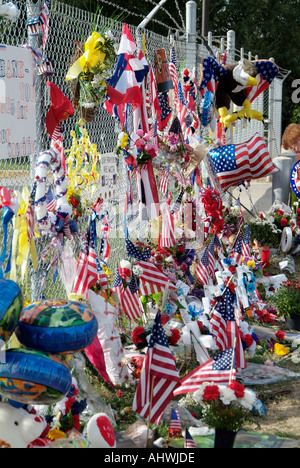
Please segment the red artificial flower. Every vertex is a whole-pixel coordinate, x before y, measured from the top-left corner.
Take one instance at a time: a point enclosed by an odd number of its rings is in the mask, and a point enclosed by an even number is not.
[[[170,329],[171,335],[169,339],[169,344],[172,346],[176,346],[176,345],[179,340],[181,336],[179,330],[175,329]]]
[[[286,227],[288,224],[288,220],[286,218],[282,218],[280,222],[280,223],[282,227]]]
[[[242,339],[244,342],[247,348],[248,347],[249,347],[253,344],[254,340],[252,336],[253,335],[247,334],[243,336]]]
[[[229,266],[228,268],[231,273],[234,274],[236,273],[236,267],[232,266]]]
[[[142,336],[143,335],[145,331],[143,327],[137,327],[133,330],[132,337],[134,344],[138,344],[144,341]]]
[[[281,332],[280,330],[275,333],[276,338],[280,341],[283,341],[285,339],[286,333],[282,331]]]
[[[245,388],[243,385],[236,381],[234,381],[227,387],[234,391],[236,397],[239,398],[243,398],[245,393]]]
[[[218,400],[220,396],[220,392],[218,386],[216,385],[210,385],[206,387],[203,394],[203,400],[206,401],[213,401]]]
[[[178,247],[178,252],[180,253],[184,253],[185,251],[185,247],[181,245],[179,246]]]

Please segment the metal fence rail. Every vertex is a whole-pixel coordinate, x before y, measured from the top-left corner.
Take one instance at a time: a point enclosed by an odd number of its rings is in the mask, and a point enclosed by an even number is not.
[[[78,42],[84,42],[92,31],[96,15],[57,1],[51,3],[50,32],[45,54],[54,61],[55,74],[50,79],[70,98],[70,87],[64,80]],[[29,158],[17,157],[0,161],[0,185],[21,192],[26,185],[30,189],[33,185],[36,154]],[[39,47],[37,39],[29,35],[26,24],[28,18],[39,13],[40,1],[36,4],[22,0],[14,0],[21,13],[17,26],[5,21],[1,22],[1,43],[16,46],[26,43],[35,48]],[[114,153],[120,128],[116,122],[104,109],[100,107],[94,121],[86,125],[91,142],[97,145],[98,152],[102,155],[103,164],[105,155]],[[178,40],[174,42],[178,64],[186,64],[191,55],[195,53],[194,62],[198,71],[202,59],[210,54],[210,50],[226,50],[230,59],[239,59],[237,52],[228,38],[209,38],[208,47],[198,43],[195,50],[188,42]],[[116,216],[115,207],[125,198],[127,179],[123,160],[116,160],[117,185],[108,197],[105,186],[99,178],[96,192],[87,194],[91,202],[106,194],[105,207],[111,216]],[[39,76],[36,85],[37,113],[37,153],[48,149],[50,142],[44,127],[47,110],[49,105],[46,82],[49,78]],[[268,140],[271,127],[275,136],[272,148],[272,156],[276,156],[279,150],[278,144],[280,119],[265,123],[251,122],[245,129],[241,123],[237,124],[233,133],[233,141],[237,143],[246,139],[256,131],[265,134]],[[28,274],[22,285],[29,300],[36,300],[41,297],[41,281],[48,265],[41,262],[38,271],[33,270],[29,261]],[[144,30],[149,61],[154,66],[155,50],[165,48],[168,57],[171,47],[169,38]],[[115,235],[110,238],[111,249],[110,266],[112,271],[125,254],[125,243],[121,236]],[[50,273],[43,295],[48,298],[63,298],[67,294],[59,276],[54,283]],[[121,37],[122,24],[102,15],[99,24],[110,29],[118,45]],[[65,151],[72,146],[71,133],[79,120],[76,115],[63,124],[64,142]],[[280,78],[274,89],[277,109],[273,115],[279,116],[282,88]],[[258,109],[270,111],[269,94],[265,93],[256,103]],[[49,240],[41,238],[36,241],[39,256]],[[87,216],[80,221],[80,228],[84,233],[87,223]],[[136,27],[130,26],[133,36],[138,39]],[[10,227],[8,235],[13,236],[13,231]],[[104,8],[101,14],[109,16]]]

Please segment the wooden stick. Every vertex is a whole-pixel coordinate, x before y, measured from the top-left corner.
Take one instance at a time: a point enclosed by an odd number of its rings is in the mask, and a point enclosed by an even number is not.
[[[171,424],[172,414],[172,413],[174,405],[173,404],[171,405],[170,414],[169,422],[168,433],[166,447],[167,448],[169,448],[170,432],[171,427],[170,429]]]
[[[231,366],[230,376],[229,385],[231,384],[232,380],[232,376],[234,363],[235,357],[235,351],[237,340],[235,337],[233,351]]]
[[[146,449],[148,446],[149,440],[150,424],[152,408],[153,401],[153,397],[154,381],[154,376],[152,376],[151,386],[150,401],[149,413],[148,420],[147,432],[146,445]]]

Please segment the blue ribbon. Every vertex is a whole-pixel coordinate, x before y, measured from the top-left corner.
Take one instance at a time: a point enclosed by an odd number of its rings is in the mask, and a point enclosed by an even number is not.
[[[12,226],[12,221],[11,221],[14,215],[14,212],[9,209],[10,208],[4,206],[3,209],[2,223],[4,236],[3,237],[3,244],[4,244],[2,253],[0,258],[0,262],[1,264],[5,262],[7,251],[8,229],[8,225],[10,222]],[[12,244],[12,239],[11,240],[10,253],[5,273],[9,272],[11,268],[11,264]],[[13,239],[13,231],[12,233],[12,237]]]

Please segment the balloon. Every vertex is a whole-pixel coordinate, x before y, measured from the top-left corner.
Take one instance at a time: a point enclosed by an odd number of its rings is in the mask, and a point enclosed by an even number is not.
[[[14,331],[20,317],[24,304],[24,300],[22,292],[19,286],[14,282],[10,280],[0,279],[0,339],[5,342],[8,340]]]
[[[216,147],[208,152],[208,161],[214,176],[220,187],[220,191],[225,192],[231,187],[238,186],[244,182],[269,176],[279,172],[278,168],[274,165],[270,157],[264,138],[256,132],[249,140],[243,143]]]
[[[98,413],[93,416],[89,421],[87,425],[87,436],[92,448],[116,448],[116,442],[114,430],[112,425],[110,421],[105,413]]]
[[[47,405],[53,404],[59,401],[68,393],[72,383],[72,377],[70,371],[67,366],[63,363],[59,357],[37,351],[20,348],[21,349],[10,349],[5,353],[6,363],[0,363],[0,395],[13,401],[26,404]]]
[[[18,339],[22,345],[28,348],[55,354],[72,354],[84,349],[92,343],[97,335],[98,327],[97,319],[93,313],[87,306],[82,303],[64,300],[49,300],[40,302],[33,303],[24,309],[17,326],[15,332]]]

